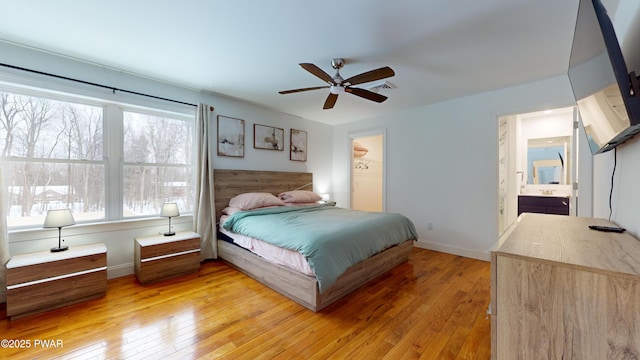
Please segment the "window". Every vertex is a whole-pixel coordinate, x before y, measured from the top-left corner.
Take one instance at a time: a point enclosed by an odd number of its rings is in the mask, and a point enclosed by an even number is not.
[[[72,210],[76,222],[92,222],[146,216],[157,216],[163,202],[171,201],[179,204],[181,213],[191,213],[193,198],[192,180],[193,138],[193,116],[141,109],[125,110],[116,104],[57,95],[49,97],[38,94],[22,94],[0,90],[0,149],[9,166],[5,176],[10,204],[8,223],[9,228],[25,228],[42,226],[48,209],[67,208]]]
[[[193,208],[191,203],[193,196],[191,159],[193,151],[192,141],[193,135],[192,122],[140,113],[125,111],[123,124],[124,142],[124,161],[123,176],[124,180],[123,193],[123,217],[158,214],[163,202],[176,202],[181,212],[189,211]]]

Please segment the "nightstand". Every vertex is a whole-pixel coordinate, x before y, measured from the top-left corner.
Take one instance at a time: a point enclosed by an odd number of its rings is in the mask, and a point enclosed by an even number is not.
[[[29,315],[65,306],[102,296],[106,293],[107,281],[107,271],[106,246],[101,243],[70,247],[67,251],[59,252],[53,252],[47,251],[15,255],[6,263],[7,273],[7,315],[12,319]]]
[[[158,281],[198,271],[200,264],[200,234],[190,231],[179,232],[172,236],[165,236],[161,234],[143,237],[136,237],[134,242],[135,262],[135,272],[138,279],[142,284]]]

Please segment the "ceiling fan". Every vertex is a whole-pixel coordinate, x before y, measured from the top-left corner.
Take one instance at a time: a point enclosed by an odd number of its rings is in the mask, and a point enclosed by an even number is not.
[[[316,65],[309,63],[300,63],[301,67],[322,80],[329,84],[325,86],[321,86],[280,91],[280,95],[319,89],[329,88],[330,92],[324,103],[323,109],[329,109],[333,108],[339,95],[345,93],[349,93],[373,101],[380,103],[386,100],[388,97],[365,89],[353,87],[351,86],[383,79],[396,75],[390,67],[383,67],[353,76],[344,80],[338,71],[345,65],[344,59],[340,58],[332,59],[332,67],[336,70],[336,74],[332,77]]]

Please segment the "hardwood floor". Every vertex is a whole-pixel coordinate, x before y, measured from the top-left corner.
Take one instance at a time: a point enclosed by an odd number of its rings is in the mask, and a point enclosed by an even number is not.
[[[486,315],[490,294],[490,264],[486,262],[415,248],[408,263],[403,264],[318,313],[313,313],[218,261],[205,262],[198,273],[142,287],[133,276],[109,280],[106,297],[9,322],[1,313],[0,330],[2,339],[21,340],[26,348],[0,348],[0,358],[23,359],[43,358],[86,359],[135,359],[139,358],[200,359],[218,358],[245,359],[490,359],[490,318]]]

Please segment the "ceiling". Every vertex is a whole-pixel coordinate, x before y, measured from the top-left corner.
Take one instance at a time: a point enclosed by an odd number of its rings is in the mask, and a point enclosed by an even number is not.
[[[319,122],[339,124],[558,75],[566,73],[578,1],[533,0],[349,0],[332,7],[333,2],[289,0],[122,0],[100,1],[72,0],[0,0],[3,15],[0,24],[0,39],[145,76],[186,87],[225,95]],[[284,95],[277,94],[281,90],[325,85],[322,81],[297,65],[304,62],[314,63],[332,76],[332,58],[344,58],[347,62],[340,74],[345,78],[383,66],[390,66],[397,75],[387,79],[395,89],[380,91],[390,99],[380,104],[349,94],[341,94],[333,110],[321,109],[329,89]],[[619,0],[604,1],[612,14]]]

